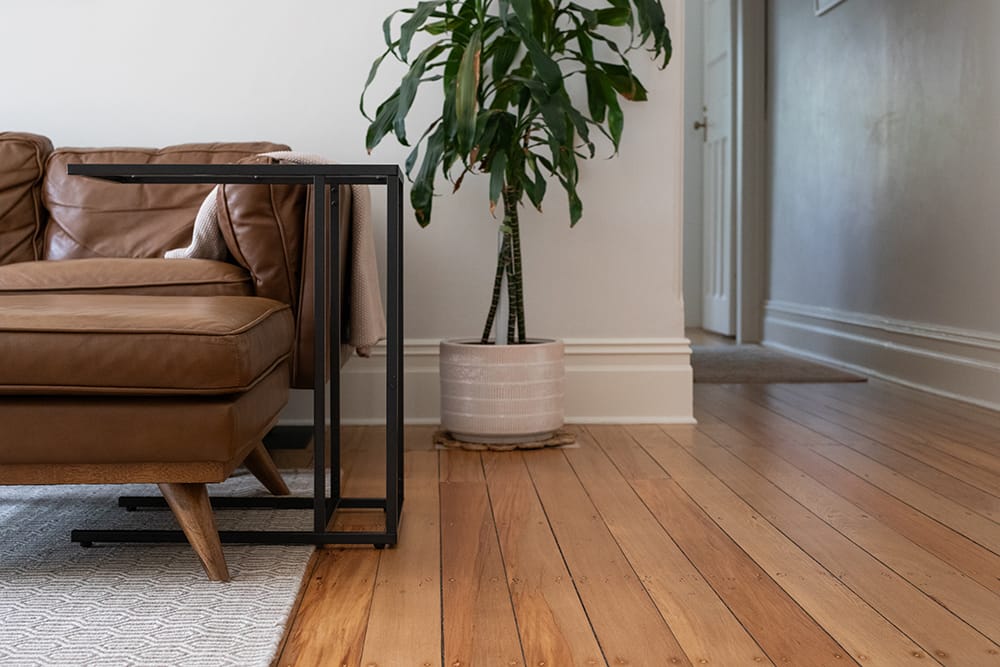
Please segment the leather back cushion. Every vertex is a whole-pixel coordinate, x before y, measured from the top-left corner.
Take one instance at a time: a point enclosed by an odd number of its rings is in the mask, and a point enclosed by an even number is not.
[[[47,161],[43,192],[44,202],[51,215],[44,236],[43,259],[61,259],[103,257],[126,257],[139,258],[160,257],[169,249],[184,247],[190,243],[193,225],[198,209],[213,185],[121,184],[67,175],[67,165],[73,163],[184,164],[232,163],[261,152],[288,150],[287,146],[266,142],[187,144],[158,149],[138,148],[64,148],[53,152]]]
[[[0,136],[0,265],[36,260],[39,256],[39,237],[44,224],[45,212],[41,205],[41,188],[45,161],[53,147],[48,138],[28,133],[2,132]]]

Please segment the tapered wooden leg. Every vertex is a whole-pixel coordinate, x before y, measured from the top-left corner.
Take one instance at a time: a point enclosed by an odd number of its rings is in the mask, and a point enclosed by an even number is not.
[[[243,462],[246,467],[264,486],[268,491],[277,496],[289,495],[290,491],[268,452],[262,443],[258,443]]]
[[[209,578],[214,581],[229,581],[229,575],[206,486],[200,483],[160,483],[159,489],[173,512],[189,542],[198,556]]]

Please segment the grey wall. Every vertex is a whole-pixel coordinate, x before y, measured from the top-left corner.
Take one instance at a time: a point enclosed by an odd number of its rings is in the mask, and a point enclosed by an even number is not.
[[[989,0],[851,0],[818,18],[804,0],[771,0],[769,52],[771,164],[771,295],[772,299],[1000,333],[1000,81],[1000,2]]]
[[[769,294],[771,302],[832,309],[826,316],[839,327],[856,315],[868,324],[885,319],[890,330],[914,322],[934,333],[949,332],[1000,342],[1000,116],[1000,3],[993,0],[848,0],[823,16],[815,17],[810,0],[771,0],[769,7],[768,71],[770,207],[769,252]],[[878,369],[876,352],[860,360],[843,351],[845,345],[811,346],[812,351]],[[805,333],[783,330],[770,318],[767,338],[790,346],[808,347]],[[870,327],[864,335],[881,336]]]

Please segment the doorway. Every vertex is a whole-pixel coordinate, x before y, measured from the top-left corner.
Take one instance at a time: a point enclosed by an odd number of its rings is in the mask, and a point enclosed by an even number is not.
[[[761,341],[766,275],[765,251],[766,89],[766,0],[685,0],[685,88],[684,289],[686,326],[731,338],[738,343]]]

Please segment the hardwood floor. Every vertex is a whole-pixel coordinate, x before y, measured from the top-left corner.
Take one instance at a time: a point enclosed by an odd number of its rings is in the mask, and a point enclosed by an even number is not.
[[[429,427],[406,429],[408,490],[399,547],[381,552],[368,547],[318,550],[275,664],[284,665],[442,666],[687,665],[1000,665],[1000,414],[880,382],[861,384],[793,385],[695,385],[697,426],[577,426],[578,447],[518,453],[434,451]],[[377,493],[380,480],[379,428],[348,428],[344,444],[346,494]],[[357,512],[337,518],[340,525],[359,527],[372,523],[371,514]]]

